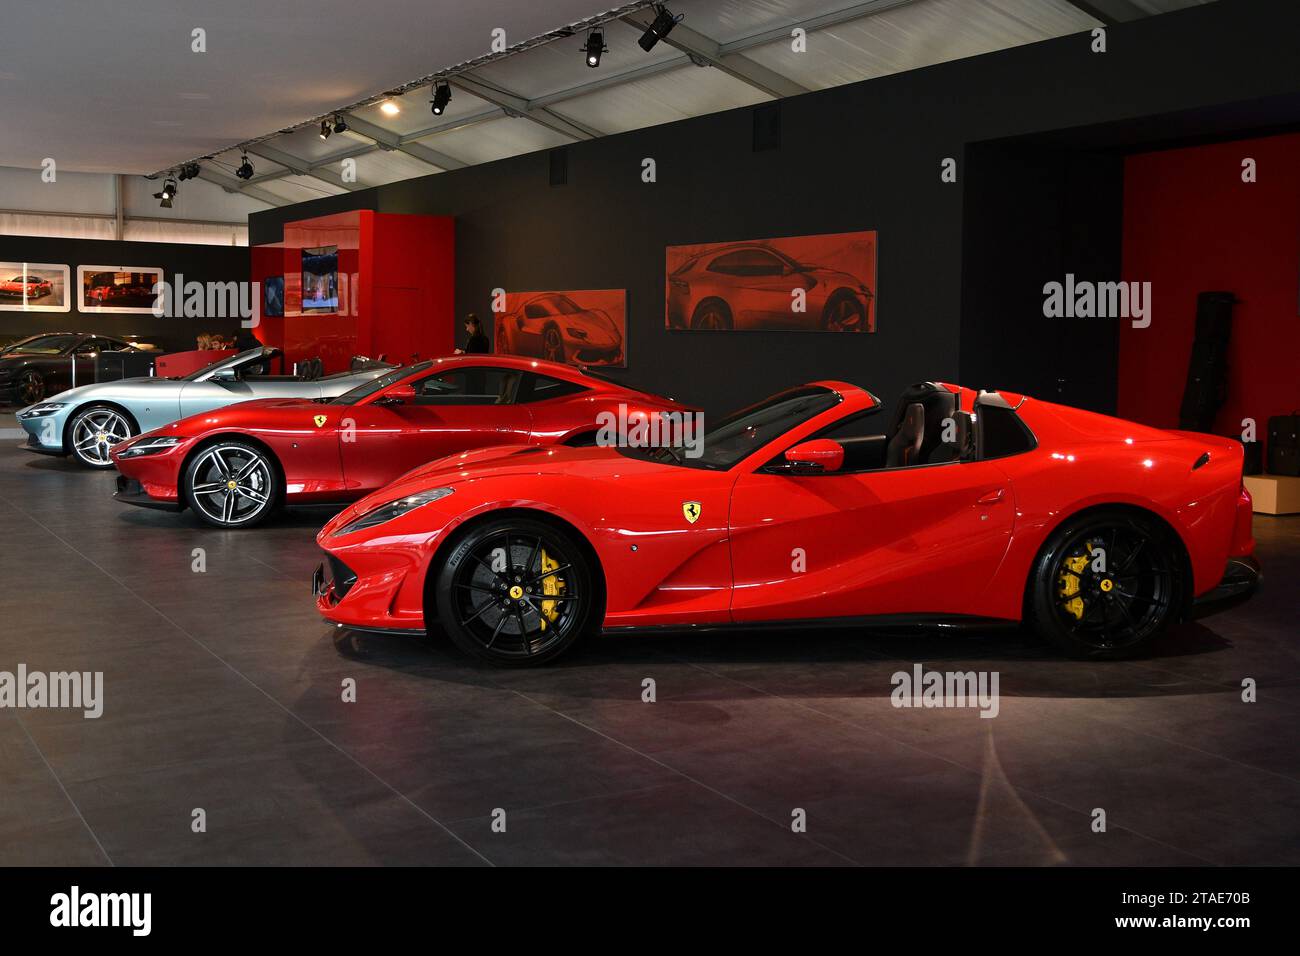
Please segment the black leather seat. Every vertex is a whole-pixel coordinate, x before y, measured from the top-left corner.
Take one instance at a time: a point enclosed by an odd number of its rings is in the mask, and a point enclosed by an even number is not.
[[[921,462],[920,454],[925,437],[925,406],[917,401],[906,406],[899,428],[888,443],[886,455],[886,468],[904,467]]]
[[[958,461],[968,457],[972,439],[972,425],[970,412],[956,411],[951,416],[953,424],[951,441],[944,441],[946,429],[941,429],[938,444],[934,445],[926,459],[927,463],[940,463]]]

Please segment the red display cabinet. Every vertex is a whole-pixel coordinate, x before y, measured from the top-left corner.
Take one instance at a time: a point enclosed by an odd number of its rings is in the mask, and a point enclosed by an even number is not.
[[[454,347],[454,219],[447,217],[388,214],[362,210],[285,223],[282,242],[251,247],[252,280],[265,284],[269,278],[284,276],[283,317],[260,315],[255,334],[265,344],[283,349],[288,364],[321,357],[326,373],[346,370],[352,355],[384,356],[397,364],[450,353]],[[304,309],[303,287],[304,251],[337,250],[337,306]]]

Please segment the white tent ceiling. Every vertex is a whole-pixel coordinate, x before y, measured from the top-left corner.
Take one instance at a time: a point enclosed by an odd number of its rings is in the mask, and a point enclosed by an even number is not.
[[[508,157],[512,155],[912,69],[1091,29],[1107,18],[1126,19],[1166,12],[1209,0],[748,0],[669,0],[682,23],[648,54],[635,43],[654,11],[634,12],[604,25],[607,52],[596,70],[584,64],[581,34],[534,47],[453,75],[453,98],[444,116],[430,114],[428,86],[393,98],[400,111],[390,116],[373,104],[345,114],[350,129],[322,141],[315,126],[271,137],[248,148],[257,173],[247,184],[232,176],[242,155],[226,148],[204,164],[204,177],[251,200],[280,205]],[[152,172],[295,124],[483,55],[491,27],[504,25],[511,43],[610,11],[618,0],[475,0],[474,4],[379,0],[360,6],[341,0],[318,0],[291,16],[270,14],[265,0],[230,0],[216,7],[198,0],[139,0],[108,17],[90,0],[30,4],[6,21],[6,32],[48,36],[52,11],[84,13],[95,30],[64,32],[58,59],[42,43],[10,55],[0,73],[0,121],[10,132],[0,146],[0,164],[35,166],[45,154],[63,155],[65,167]],[[165,50],[141,59],[130,45],[165,46],[206,21],[210,54],[201,62]],[[806,30],[807,52],[791,49],[794,28]],[[344,159],[356,163],[356,182],[343,181]],[[18,102],[36,125],[17,121]]]

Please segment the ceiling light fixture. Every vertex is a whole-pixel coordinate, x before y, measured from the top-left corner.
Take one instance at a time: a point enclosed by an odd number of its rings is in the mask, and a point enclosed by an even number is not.
[[[341,133],[347,131],[349,127],[341,114],[335,114],[333,120],[333,131],[336,133]]]
[[[657,14],[655,19],[637,42],[647,53],[661,40],[665,38],[682,18],[682,16],[674,16],[664,5],[660,4],[655,7]]]
[[[449,84],[444,81],[435,85],[433,93],[433,99],[431,105],[431,112],[435,115],[442,115],[444,112],[451,98],[451,90]]]
[[[246,154],[244,154],[240,166],[236,169],[235,174],[238,178],[245,180],[250,180],[254,174],[254,168]]]
[[[598,29],[591,31],[588,35],[584,46],[586,62],[589,67],[594,68],[599,66],[602,54],[608,50],[604,43],[603,32]]]
[[[400,107],[391,99],[389,100],[385,100],[380,106],[381,111],[388,116],[396,116],[400,111]]]
[[[331,135],[332,130],[328,121],[323,119],[320,124],[319,137],[322,140],[326,140]]]
[[[174,199],[177,193],[178,189],[176,180],[169,175],[165,181],[161,191],[152,195],[153,197],[160,200],[160,206],[163,208],[172,208]]]

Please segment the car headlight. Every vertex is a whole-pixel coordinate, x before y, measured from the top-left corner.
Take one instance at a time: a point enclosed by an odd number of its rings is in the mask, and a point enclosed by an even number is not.
[[[450,487],[442,487],[418,493],[379,505],[335,531],[331,536],[339,536],[374,527],[399,517],[417,508],[450,495],[455,490]]]
[[[180,444],[186,439],[175,436],[167,436],[141,440],[120,452],[118,458],[125,459],[149,455],[161,452]]]
[[[578,339],[585,339],[588,337],[586,331],[580,328],[572,327],[567,327],[566,330],[571,337]]]
[[[21,417],[25,419],[51,415],[67,407],[67,403],[53,402],[47,402],[34,405],[22,412]]]

